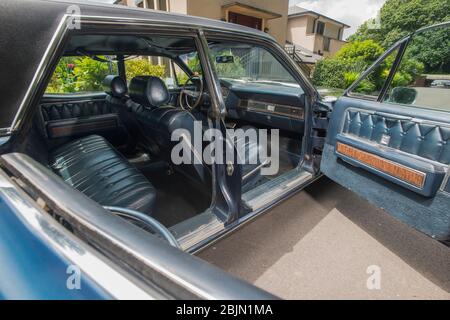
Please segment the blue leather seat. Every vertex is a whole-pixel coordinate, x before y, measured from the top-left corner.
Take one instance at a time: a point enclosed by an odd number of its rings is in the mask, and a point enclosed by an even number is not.
[[[197,120],[192,113],[182,109],[166,105],[170,100],[170,95],[168,90],[163,81],[157,77],[145,76],[139,76],[132,79],[129,87],[130,97],[136,104],[133,108],[133,112],[136,118],[141,124],[143,132],[158,145],[161,152],[160,156],[171,164],[171,152],[173,147],[179,141],[171,141],[172,133],[177,129],[186,129],[190,134],[191,140],[189,145],[194,146],[194,125]],[[256,160],[242,165],[243,179],[243,187],[248,183],[255,182],[260,178],[261,167],[266,163],[257,158],[260,148],[265,147],[251,142],[245,144],[245,155],[247,159]],[[211,183],[211,170],[209,166],[204,163],[202,158],[203,150],[199,154],[191,149],[191,159],[201,157],[197,163],[177,165],[173,165],[174,169],[179,171],[189,177],[207,184]],[[254,127],[246,126],[242,130],[247,130]]]
[[[143,174],[134,167],[109,144],[102,136],[93,135],[73,141],[53,151],[50,156],[50,167],[69,184],[100,204],[106,206],[116,206],[136,210],[151,215],[153,210],[156,198],[156,190]]]

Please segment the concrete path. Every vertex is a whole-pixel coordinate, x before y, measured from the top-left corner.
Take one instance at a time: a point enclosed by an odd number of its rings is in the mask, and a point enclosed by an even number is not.
[[[308,189],[291,198],[215,245],[200,253],[200,257],[224,269],[229,272],[285,299],[450,299],[450,248],[443,245],[399,222],[383,211],[376,208],[364,200],[327,179],[323,178]]]

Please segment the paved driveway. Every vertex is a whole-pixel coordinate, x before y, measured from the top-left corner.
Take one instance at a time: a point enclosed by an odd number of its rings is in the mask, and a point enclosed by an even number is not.
[[[286,299],[450,299],[450,249],[401,223],[354,194],[323,177],[311,187],[288,200],[220,242],[200,253],[200,257],[243,279]],[[367,283],[370,277],[369,284],[372,289],[368,290]]]

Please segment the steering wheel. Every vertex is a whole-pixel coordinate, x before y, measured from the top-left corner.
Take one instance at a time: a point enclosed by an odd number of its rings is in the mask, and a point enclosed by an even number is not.
[[[110,206],[104,206],[105,209],[118,216],[130,220],[139,222],[143,224],[147,227],[161,236],[171,245],[181,250],[181,248],[178,242],[171,232],[163,225],[159,222],[153,218],[141,212],[125,208]]]
[[[188,79],[182,87],[179,96],[179,104],[182,109],[189,111],[191,111],[198,107],[202,99],[204,90],[204,86],[203,82],[202,77],[197,74],[192,74]],[[189,82],[195,86],[193,79],[196,77],[198,77],[200,84],[199,91],[196,91],[187,89],[187,85]],[[193,104],[189,103],[190,99],[193,99],[194,103]]]

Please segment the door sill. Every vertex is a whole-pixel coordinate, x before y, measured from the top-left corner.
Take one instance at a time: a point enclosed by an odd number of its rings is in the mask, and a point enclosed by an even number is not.
[[[252,211],[256,211],[268,205],[279,198],[287,194],[293,190],[303,185],[314,177],[310,172],[297,169],[294,169],[249,191],[242,195],[242,202]]]
[[[190,219],[184,221],[168,229],[174,234],[177,239],[179,243],[181,248],[186,251],[190,248],[207,239],[217,234],[225,229],[225,223],[218,218],[211,210],[208,210]]]

